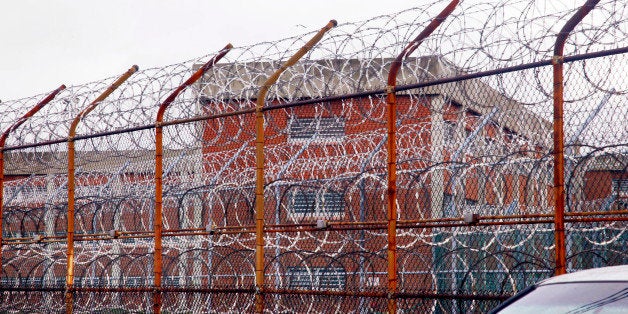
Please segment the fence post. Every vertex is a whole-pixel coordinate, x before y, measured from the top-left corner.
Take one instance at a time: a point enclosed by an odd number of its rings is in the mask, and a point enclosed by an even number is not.
[[[565,230],[564,216],[565,210],[565,191],[564,146],[564,114],[563,107],[564,103],[563,98],[564,87],[563,78],[564,46],[569,34],[575,27],[595,6],[601,0],[588,0],[566,23],[560,31],[557,37],[554,48],[554,55],[552,59],[553,71],[553,132],[554,182],[553,193],[555,202],[554,206],[555,236],[555,275],[566,274],[566,253]]]
[[[161,288],[163,265],[162,244],[163,216],[162,217],[163,208],[163,120],[165,112],[168,107],[184,89],[196,82],[199,79],[218,61],[228,53],[233,46],[229,43],[212,58],[202,66],[164,100],[160,105],[157,114],[155,126],[155,207],[154,230],[154,263],[153,267],[154,277],[153,304],[153,313],[161,313],[162,302]]]
[[[387,86],[386,90],[387,96],[386,100],[388,140],[387,147],[388,151],[387,170],[388,179],[387,196],[388,242],[387,256],[388,264],[387,272],[388,276],[388,313],[396,313],[397,309],[396,294],[398,291],[397,268],[397,247],[396,242],[397,208],[397,188],[396,184],[397,176],[397,158],[396,135],[397,128],[396,109],[397,104],[395,90],[398,72],[404,59],[409,55],[451,14],[458,4],[460,0],[452,0],[448,5],[415,39],[410,42],[396,58],[391,65],[389,72]]]
[[[2,261],[3,231],[3,211],[4,193],[3,195],[4,187],[4,148],[9,134],[16,129],[51,101],[52,101],[57,94],[66,88],[65,84],[61,86],[49,94],[25,114],[4,131],[0,137],[0,276],[1,278],[3,267]]]
[[[76,129],[81,119],[90,112],[102,101],[114,91],[134,73],[139,69],[135,64],[119,78],[75,117],[70,126],[68,138],[68,171],[67,175],[68,197],[67,226],[67,257],[66,280],[66,294],[65,298],[66,304],[66,313],[72,313],[73,309],[73,293],[74,271],[74,229],[75,191],[75,143]]]
[[[257,98],[255,114],[256,118],[255,126],[256,130],[256,177],[255,200],[256,224],[255,276],[256,298],[255,313],[262,313],[264,309],[263,289],[264,283],[264,117],[263,112],[266,95],[269,89],[286,69],[293,65],[304,55],[313,48],[314,45],[320,41],[326,32],[337,25],[336,20],[330,20],[325,26],[277,70],[267,79],[261,87]]]

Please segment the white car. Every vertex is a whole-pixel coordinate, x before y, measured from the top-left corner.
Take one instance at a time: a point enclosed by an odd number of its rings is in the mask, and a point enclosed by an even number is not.
[[[489,313],[494,314],[502,314],[515,313],[520,314],[531,313],[535,314],[552,313],[628,313],[628,265],[624,265],[584,270],[547,279],[525,289],[507,300]]]

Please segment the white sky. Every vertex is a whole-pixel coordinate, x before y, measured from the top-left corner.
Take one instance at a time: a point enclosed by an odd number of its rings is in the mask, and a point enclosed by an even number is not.
[[[311,1],[281,0],[254,1],[234,0],[223,1],[199,0],[111,0],[104,1],[85,0],[0,0],[0,100],[6,101],[49,92],[61,84],[74,85],[101,79],[123,72],[133,64],[137,64],[142,69],[176,63],[215,52],[230,42],[237,47],[265,41],[272,41],[318,29],[334,18],[340,23],[358,21],[379,15],[391,13],[433,2],[429,0],[315,0]]]

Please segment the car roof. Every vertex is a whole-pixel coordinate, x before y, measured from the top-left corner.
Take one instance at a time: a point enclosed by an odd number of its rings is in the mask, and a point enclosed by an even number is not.
[[[628,265],[622,265],[620,266],[614,266],[590,269],[562,275],[550,278],[540,283],[539,285],[576,282],[609,281],[628,281]]]

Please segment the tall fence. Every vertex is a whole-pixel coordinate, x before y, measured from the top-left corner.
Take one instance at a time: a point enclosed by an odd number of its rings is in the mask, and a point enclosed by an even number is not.
[[[468,2],[444,1],[356,23],[329,23],[316,33],[244,47],[228,46],[212,55],[165,67],[141,70],[134,66],[120,76],[76,86],[61,86],[52,93],[1,103],[1,213],[0,312],[285,312],[330,313],[420,312],[449,313],[485,312],[524,287],[551,275],[583,269],[627,263],[628,169],[627,3],[615,0],[589,1],[581,7],[568,8],[536,1]]]

